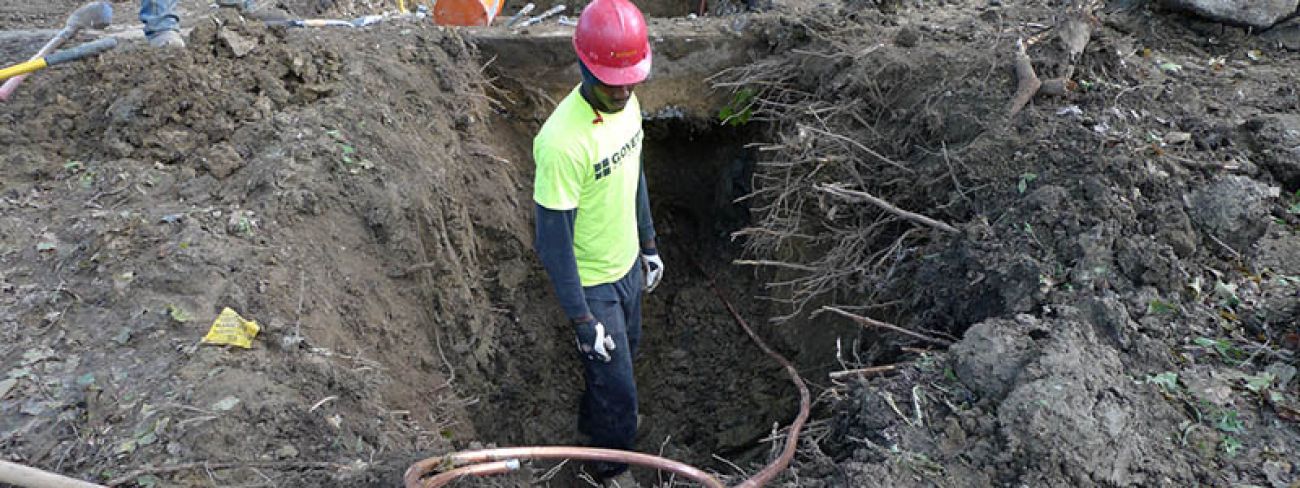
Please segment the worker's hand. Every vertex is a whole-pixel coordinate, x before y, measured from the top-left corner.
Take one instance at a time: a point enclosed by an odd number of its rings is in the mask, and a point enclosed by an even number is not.
[[[612,336],[607,335],[604,324],[597,320],[593,319],[576,325],[577,344],[579,352],[589,360],[599,360],[607,363],[611,361],[610,353],[617,348]]]
[[[660,282],[663,276],[664,270],[664,264],[659,254],[653,249],[647,249],[642,251],[641,257],[644,268],[645,284],[645,292],[649,293],[653,292]]]

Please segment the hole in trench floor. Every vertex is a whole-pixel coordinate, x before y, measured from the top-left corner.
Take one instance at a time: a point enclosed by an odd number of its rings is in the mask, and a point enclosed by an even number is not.
[[[753,156],[744,147],[750,134],[739,129],[710,127],[709,123],[671,119],[646,122],[644,159],[660,246],[667,267],[663,284],[643,302],[643,339],[635,362],[641,420],[636,450],[668,457],[721,473],[736,474],[728,462],[747,467],[763,462],[773,444],[764,441],[775,423],[787,424],[797,410],[797,394],[782,368],[754,345],[716,296],[694,262],[703,267],[718,280],[728,298],[760,333],[765,329],[769,303],[754,299],[762,285],[749,271],[729,264],[740,255],[740,243],[731,241],[730,234],[745,225],[749,211],[732,201],[746,193]],[[576,431],[577,402],[581,389],[581,366],[573,354],[570,334],[557,330],[534,332],[534,327],[547,327],[546,318],[525,318],[520,326],[529,337],[503,339],[503,348],[519,366],[504,365],[494,387],[499,391],[481,398],[473,416],[479,442],[503,445],[546,445],[583,443]],[[548,479],[550,486],[578,486],[573,462]],[[554,298],[549,293],[537,295],[536,315],[549,314]],[[539,268],[529,282],[538,288],[551,286]],[[633,471],[644,482],[654,482],[659,477],[645,469]],[[534,480],[557,463],[534,463]]]

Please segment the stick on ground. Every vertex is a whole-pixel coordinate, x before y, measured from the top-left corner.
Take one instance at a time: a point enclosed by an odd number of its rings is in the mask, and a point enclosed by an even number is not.
[[[817,188],[833,195],[854,199],[864,200],[902,218],[950,233],[959,233],[956,228],[944,222],[916,213],[901,209],[884,200],[863,191],[850,190],[838,185],[819,185]]]
[[[881,328],[903,334],[917,339],[945,346],[951,346],[953,342],[946,340],[932,337],[881,321],[851,313],[836,307],[825,306],[820,309],[822,311],[829,311],[851,319],[864,326]]]

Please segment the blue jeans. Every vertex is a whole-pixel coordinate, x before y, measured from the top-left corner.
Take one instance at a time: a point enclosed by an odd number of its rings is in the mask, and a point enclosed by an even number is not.
[[[645,285],[639,258],[626,275],[617,282],[584,288],[585,299],[591,312],[606,327],[606,333],[613,337],[617,347],[611,352],[611,361],[590,360],[580,353],[583,362],[586,388],[579,409],[579,431],[589,437],[595,447],[628,450],[634,449],[637,430],[637,394],[633,370],[633,364],[641,334],[641,292]],[[596,476],[606,478],[616,476],[627,469],[627,464],[595,463]]]
[[[175,11],[177,0],[141,0],[139,19],[144,25],[144,31],[147,37],[152,38],[157,34],[169,30],[177,30],[179,26],[179,18]]]

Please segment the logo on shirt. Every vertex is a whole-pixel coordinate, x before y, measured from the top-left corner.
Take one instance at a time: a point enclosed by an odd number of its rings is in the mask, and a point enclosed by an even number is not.
[[[613,170],[618,168],[632,151],[638,148],[641,142],[643,135],[643,131],[639,130],[635,135],[616,152],[610,156],[593,165],[595,179],[599,180],[611,174]]]

